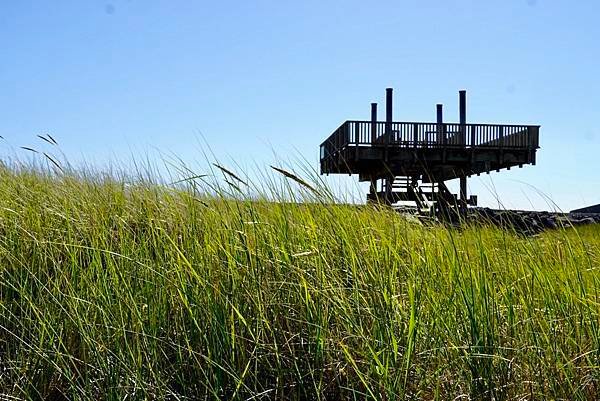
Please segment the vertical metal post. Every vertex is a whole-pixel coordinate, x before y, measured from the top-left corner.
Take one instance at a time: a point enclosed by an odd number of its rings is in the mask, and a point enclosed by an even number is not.
[[[371,103],[371,143],[374,144],[377,138],[377,103]]]
[[[436,107],[436,112],[437,116],[436,123],[437,121],[436,136],[436,141],[439,145],[444,143],[443,120],[443,105],[441,104],[437,104]]]
[[[466,145],[466,90],[459,90],[459,122],[461,126],[460,131],[461,129],[461,139],[460,137],[461,144]]]
[[[461,136],[460,140],[462,145],[466,145],[466,90],[459,90],[459,120],[460,126]],[[467,207],[467,177],[463,171],[460,180],[460,204],[461,212],[466,213]]]
[[[393,89],[391,88],[386,88],[386,122],[385,133],[388,137],[388,141],[391,134],[392,117],[393,103]]]
[[[392,94],[393,88],[386,88],[386,119],[384,137],[385,148],[384,153],[384,159],[386,163],[388,160],[388,146],[391,141],[392,131],[392,111],[393,107],[392,106],[393,98]]]

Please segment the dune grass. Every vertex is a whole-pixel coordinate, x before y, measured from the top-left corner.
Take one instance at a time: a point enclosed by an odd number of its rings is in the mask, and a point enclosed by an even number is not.
[[[600,371],[599,289],[600,275],[600,230],[597,226],[549,231],[533,238],[489,227],[448,228],[441,226],[424,227],[391,211],[321,202],[281,202],[238,196],[236,201],[218,191],[208,196],[195,184],[179,190],[149,183],[126,185],[124,180],[3,168],[0,172],[0,399],[295,399],[300,400],[337,399],[434,399],[598,399]],[[271,190],[284,192],[301,183],[285,177],[290,187],[270,186]],[[246,185],[229,176],[231,190]]]

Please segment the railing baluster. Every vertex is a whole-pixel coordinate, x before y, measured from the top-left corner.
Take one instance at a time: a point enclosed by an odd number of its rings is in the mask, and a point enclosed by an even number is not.
[[[361,122],[361,136],[360,143],[366,143],[366,139],[368,127],[364,122]]]
[[[358,145],[361,141],[361,140],[363,133],[363,125],[364,124],[360,123],[358,125],[358,135],[356,135],[356,144]]]
[[[359,123],[358,130],[359,131],[357,137],[357,145],[361,143],[362,142],[363,134],[363,124],[361,123]]]
[[[442,141],[443,147],[446,147],[447,145],[447,124],[443,123],[442,124]]]
[[[361,134],[359,142],[360,144],[367,142],[365,141],[366,131],[368,127],[365,127],[365,124],[361,122]]]
[[[405,124],[401,122],[400,127],[400,136],[401,134],[399,146],[404,147],[406,146],[407,128]]]

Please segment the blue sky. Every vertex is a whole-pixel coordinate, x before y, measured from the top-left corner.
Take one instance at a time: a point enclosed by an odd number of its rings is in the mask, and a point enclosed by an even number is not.
[[[35,136],[46,131],[57,139],[69,160],[102,165],[134,156],[151,157],[170,152],[191,163],[201,158],[205,141],[219,159],[242,166],[267,165],[277,158],[304,157],[317,168],[318,145],[345,119],[369,119],[369,102],[383,103],[385,87],[395,87],[394,120],[435,120],[435,103],[444,103],[446,121],[457,121],[458,89],[468,90],[468,122],[530,123],[542,125],[538,164],[470,180],[470,191],[479,195],[480,203],[495,206],[493,187],[508,207],[547,209],[546,195],[564,210],[600,202],[600,81],[597,74],[600,69],[600,2],[531,0],[475,1],[256,1],[220,2],[128,0],[100,1],[19,1],[0,3],[0,133],[6,140],[0,144],[0,156],[26,155],[18,146],[41,146]],[[333,186],[356,188],[356,176],[330,179]]]

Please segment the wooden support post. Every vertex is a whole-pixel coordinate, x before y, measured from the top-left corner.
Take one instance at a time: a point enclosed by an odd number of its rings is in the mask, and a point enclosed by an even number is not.
[[[371,103],[371,144],[374,144],[377,138],[377,103]]]
[[[443,122],[443,104],[436,104],[436,114],[437,114],[436,118],[437,128],[436,127],[437,133],[437,143],[442,146],[442,162],[445,163],[447,156],[446,152],[447,152],[446,146],[447,144],[447,137],[445,128]]]
[[[461,176],[460,179],[460,207],[462,214],[466,214],[468,200],[467,197],[467,177],[465,176]]]
[[[377,196],[377,179],[373,176],[371,176],[370,182],[369,199],[374,202]]]
[[[391,205],[393,202],[392,196],[393,190],[393,188],[394,176],[392,175],[385,179],[385,201],[386,203]]]

